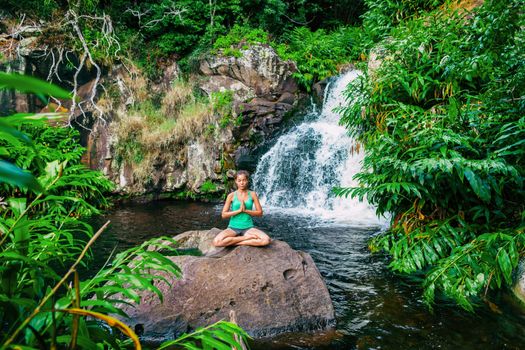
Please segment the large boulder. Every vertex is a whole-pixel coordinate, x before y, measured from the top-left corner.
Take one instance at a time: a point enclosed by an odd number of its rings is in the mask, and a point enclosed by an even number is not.
[[[297,70],[295,63],[283,60],[279,57],[273,48],[267,45],[254,45],[246,49],[240,50],[240,57],[227,56],[219,54],[207,57],[200,62],[200,71],[209,78],[202,86],[204,91],[211,92],[214,88],[229,85],[222,83],[225,77],[240,83],[244,86],[243,90],[250,90],[254,96],[265,96],[269,98],[277,99],[285,90],[293,90],[292,93],[297,92],[297,86],[291,78],[292,73]],[[216,84],[212,82],[217,79],[220,80],[222,84]]]
[[[163,276],[173,283],[172,288],[162,282],[156,286],[165,294],[163,303],[152,293],[143,293],[140,305],[124,310],[131,316],[131,321],[126,321],[133,327],[143,330],[142,337],[144,341],[157,342],[169,339],[180,334],[224,319],[229,321],[231,311],[235,314],[237,323],[251,335],[256,338],[276,335],[282,332],[320,330],[335,326],[334,309],[326,286],[318,270],[309,254],[291,249],[287,243],[280,241],[273,241],[269,246],[260,248],[252,247],[214,248],[211,242],[219,230],[213,229],[209,231],[191,231],[175,237],[182,248],[199,248],[204,256],[176,256],[170,258],[182,269],[183,279],[177,280],[172,276]]]

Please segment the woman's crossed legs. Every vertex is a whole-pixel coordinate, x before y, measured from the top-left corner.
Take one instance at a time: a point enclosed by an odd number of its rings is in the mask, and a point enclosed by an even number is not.
[[[235,245],[256,246],[264,246],[268,245],[271,241],[270,237],[262,231],[256,228],[251,228],[246,231],[244,235],[238,236],[236,232],[230,228],[227,228],[216,236],[213,241],[214,246],[219,247],[223,247]]]

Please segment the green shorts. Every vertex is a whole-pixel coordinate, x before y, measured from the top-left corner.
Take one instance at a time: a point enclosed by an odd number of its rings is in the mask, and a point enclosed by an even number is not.
[[[244,236],[245,233],[250,229],[252,228],[240,229],[229,227],[229,229],[233,230],[236,234],[238,236]]]

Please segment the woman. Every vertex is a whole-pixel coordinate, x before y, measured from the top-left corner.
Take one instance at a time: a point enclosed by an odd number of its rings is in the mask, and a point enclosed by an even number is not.
[[[222,219],[231,218],[227,229],[219,233],[214,239],[213,244],[218,247],[224,247],[234,245],[259,246],[267,246],[271,241],[270,237],[262,231],[254,227],[252,217],[255,216],[261,217],[263,213],[259,200],[255,192],[248,190],[249,176],[247,171],[241,170],[236,173],[234,178],[237,190],[229,194],[222,210]]]

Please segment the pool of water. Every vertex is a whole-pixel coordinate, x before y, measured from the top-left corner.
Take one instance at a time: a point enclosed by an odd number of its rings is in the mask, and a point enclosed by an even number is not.
[[[508,295],[503,293],[495,298],[495,304],[482,306],[474,313],[465,312],[446,302],[440,302],[431,310],[423,303],[418,282],[395,274],[386,269],[387,261],[384,257],[370,254],[367,248],[368,239],[379,231],[380,227],[344,224],[318,220],[313,217],[293,216],[271,211],[262,218],[256,218],[256,225],[266,231],[272,238],[286,241],[292,248],[309,252],[326,282],[336,311],[337,327],[335,331],[312,334],[288,334],[256,343],[251,348],[258,349],[497,349],[525,349],[525,311]],[[97,258],[92,268],[100,267],[115,247],[119,251],[143,242],[148,239],[164,235],[172,236],[190,230],[208,229],[214,227],[225,228],[228,222],[220,218],[221,205],[205,203],[164,201],[144,204],[125,205],[112,210],[92,222],[96,228],[111,219],[111,225],[96,244]]]

